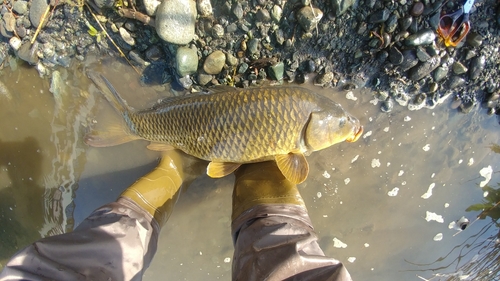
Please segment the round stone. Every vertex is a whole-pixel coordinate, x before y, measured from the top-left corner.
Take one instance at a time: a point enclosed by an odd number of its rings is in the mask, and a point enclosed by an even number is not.
[[[425,8],[423,3],[421,2],[415,2],[412,7],[410,13],[412,16],[417,17],[421,15],[423,13],[424,9]]]
[[[226,56],[225,55],[222,51],[218,50],[212,53],[207,57],[203,66],[204,71],[208,74],[219,74],[221,71],[224,65],[226,60]]]

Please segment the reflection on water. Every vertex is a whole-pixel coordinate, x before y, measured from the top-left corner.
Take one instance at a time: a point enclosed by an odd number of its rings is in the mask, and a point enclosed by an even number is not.
[[[491,247],[492,240],[498,233],[498,227],[487,220],[478,220],[459,233],[453,223],[464,216],[473,222],[480,211],[466,212],[467,207],[483,201],[483,190],[478,186],[484,179],[479,172],[488,165],[498,172],[500,159],[489,147],[500,142],[496,120],[479,111],[468,115],[457,114],[445,104],[434,110],[409,111],[402,109],[389,114],[380,112],[372,94],[357,90],[347,99],[345,93],[306,85],[338,101],[364,124],[366,133],[355,143],[343,143],[313,154],[308,158],[312,172],[300,188],[325,253],[345,263],[355,280],[445,280],[467,274],[466,267],[474,257],[477,263],[487,263],[482,253]],[[1,103],[0,136],[0,206],[2,227],[0,257],[4,259],[16,249],[41,236],[69,230],[84,219],[93,209],[116,198],[124,188],[153,167],[157,154],[146,149],[147,142],[137,141],[110,148],[90,148],[82,144],[81,139],[88,118],[102,118],[93,113],[115,113],[83,75],[80,68],[66,78],[61,100],[56,103],[46,81],[30,76],[33,72],[3,74],[2,80],[12,93],[14,105]],[[162,231],[157,255],[145,275],[145,280],[157,280],[167,275],[173,280],[230,279],[233,248],[230,236],[231,197],[233,177],[214,179],[203,176],[183,193],[170,220]],[[128,66],[114,64],[93,67],[103,73],[132,106],[142,108],[166,93],[156,92],[157,88],[141,88],[137,78]],[[499,173],[493,173],[489,184],[500,182]],[[14,83],[18,80],[30,83]]]

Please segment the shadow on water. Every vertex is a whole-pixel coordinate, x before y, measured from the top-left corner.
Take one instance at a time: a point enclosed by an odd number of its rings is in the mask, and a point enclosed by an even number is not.
[[[7,259],[15,252],[27,244],[39,238],[38,230],[41,226],[43,219],[43,203],[44,188],[37,184],[40,180],[42,176],[41,170],[42,160],[42,156],[39,152],[41,147],[33,137],[27,137],[22,141],[8,142],[0,141],[0,165],[1,173],[6,174],[7,178],[1,180],[9,184],[0,189],[0,260]]]

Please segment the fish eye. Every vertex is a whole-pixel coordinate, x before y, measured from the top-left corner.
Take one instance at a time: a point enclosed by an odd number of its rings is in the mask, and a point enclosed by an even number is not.
[[[345,117],[341,117],[339,120],[339,126],[340,128],[344,127],[344,124],[345,126],[347,120],[346,119]]]

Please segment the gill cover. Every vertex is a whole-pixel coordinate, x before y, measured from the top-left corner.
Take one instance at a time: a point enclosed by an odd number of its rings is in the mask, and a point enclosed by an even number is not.
[[[344,115],[338,116],[333,115],[331,112],[326,111],[312,112],[306,128],[304,137],[307,147],[312,151],[320,150],[345,140],[352,135],[353,127],[349,118]]]

